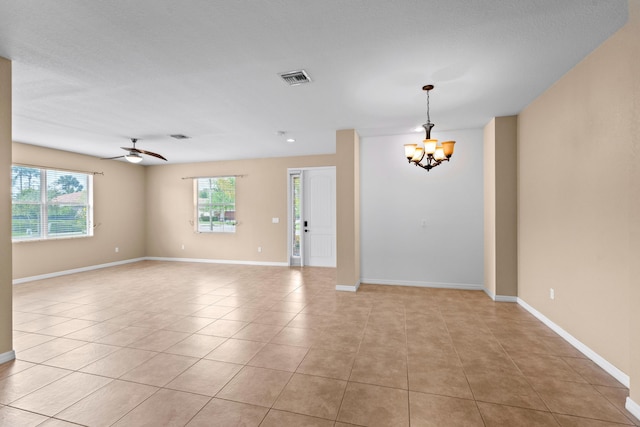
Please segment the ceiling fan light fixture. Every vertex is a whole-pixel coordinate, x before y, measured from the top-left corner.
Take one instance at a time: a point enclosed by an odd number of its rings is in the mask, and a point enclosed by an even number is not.
[[[162,160],[167,161],[165,157],[157,153],[149,151],[136,148],[136,142],[139,140],[136,138],[131,138],[132,147],[119,147],[124,150],[129,154],[107,158],[103,158],[102,160],[109,160],[125,158],[128,162],[136,164],[142,162],[143,158],[141,155],[146,155],[150,156],[155,157]]]
[[[131,153],[128,155],[123,156],[125,157],[125,158],[128,162],[136,164],[141,162],[142,161],[142,157],[137,153]]]

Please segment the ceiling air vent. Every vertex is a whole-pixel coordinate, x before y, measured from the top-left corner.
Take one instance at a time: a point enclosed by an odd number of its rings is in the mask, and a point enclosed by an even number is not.
[[[183,134],[173,134],[169,136],[177,140],[190,139],[190,137]]]
[[[298,70],[296,71],[291,71],[279,74],[281,77],[288,85],[293,86],[312,82],[309,76],[305,70]]]

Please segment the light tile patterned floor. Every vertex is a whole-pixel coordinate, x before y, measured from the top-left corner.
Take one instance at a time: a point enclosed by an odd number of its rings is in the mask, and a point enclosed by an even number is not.
[[[363,285],[357,293],[335,292],[335,270],[155,262],[149,261],[22,284],[14,287],[14,341],[18,359],[0,366],[0,426],[70,426],[74,425],[159,426],[438,426],[617,426],[638,423],[623,407],[628,390],[516,304],[494,303],[483,292]]]

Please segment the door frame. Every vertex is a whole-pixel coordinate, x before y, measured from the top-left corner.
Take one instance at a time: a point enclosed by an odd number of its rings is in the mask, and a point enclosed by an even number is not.
[[[322,166],[318,167],[309,167],[287,168],[287,258],[289,266],[298,266],[302,267],[305,265],[304,261],[305,257],[304,248],[304,233],[301,233],[300,250],[300,256],[296,261],[292,255],[293,227],[293,204],[291,182],[291,176],[295,174],[300,174],[301,180],[301,198],[304,199],[304,172],[312,170],[331,170],[336,171],[336,166]],[[304,204],[301,200],[301,220],[304,216]],[[334,209],[334,224],[337,220],[337,213]],[[337,235],[333,237],[337,240]]]

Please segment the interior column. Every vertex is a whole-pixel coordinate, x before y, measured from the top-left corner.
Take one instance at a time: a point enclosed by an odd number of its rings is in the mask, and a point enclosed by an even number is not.
[[[348,291],[356,291],[360,283],[360,190],[359,149],[360,144],[359,137],[354,129],[338,130],[336,134],[336,204],[337,216],[337,290]]]

